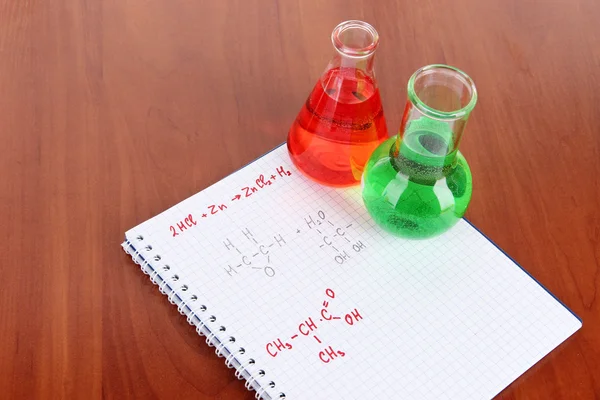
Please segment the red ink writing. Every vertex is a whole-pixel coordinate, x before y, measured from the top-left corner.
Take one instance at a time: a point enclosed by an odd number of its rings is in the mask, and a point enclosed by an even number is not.
[[[195,222],[192,215],[190,214],[185,218],[185,222],[189,227],[194,226],[197,224],[196,220]]]
[[[279,175],[280,176],[290,176],[291,174],[291,172],[287,170],[282,166],[281,166],[277,168],[276,171]]]
[[[227,206],[223,204],[219,205],[209,205],[208,208],[210,210],[210,214],[212,215],[216,214],[220,211],[227,209]]]
[[[268,178],[265,174],[261,174],[253,181],[255,186],[249,185],[242,188],[241,187],[242,195],[236,194],[232,200],[239,200],[243,195],[243,198],[247,198],[258,191],[267,187],[268,186],[272,186],[277,177],[273,172]],[[291,172],[287,170],[282,166],[275,169],[279,176],[292,176]]]
[[[255,188],[245,187],[244,186],[241,190],[245,193],[245,197],[247,198],[251,196],[253,192],[255,192],[255,190],[253,190],[252,191],[250,190]]]
[[[313,320],[309,317],[310,318],[299,325],[299,329],[300,333],[306,336],[310,334],[310,332],[317,329],[317,327]]]
[[[242,199],[250,197],[251,195],[268,186],[272,186],[277,177],[277,175],[271,171],[271,174],[268,179],[265,174],[260,174],[254,182],[256,186],[246,186],[241,189],[242,193],[237,193],[231,198],[230,202],[239,201]],[[185,219],[169,226],[169,230],[173,238],[176,237],[189,228],[198,224],[193,218],[191,213]],[[200,214],[202,218],[206,218],[210,215],[214,215],[221,211],[227,210],[228,206],[224,203],[218,205],[216,204],[206,206],[209,212]],[[276,173],[280,176],[290,176],[293,174],[282,166],[276,167]],[[265,267],[265,271],[268,275],[275,271],[270,267]]]
[[[275,357],[282,351],[288,349],[286,350],[291,350],[293,346],[289,343],[283,343],[281,339],[279,338],[274,341],[267,344],[266,347],[267,352],[271,357]]]
[[[325,350],[319,352],[319,358],[322,362],[327,363],[331,362],[339,356],[340,357],[344,357],[345,353],[342,351],[337,351],[332,348],[332,346],[328,346],[328,347],[324,349]]]
[[[170,225],[169,229],[173,237],[178,236],[180,231],[181,232],[182,232],[196,225],[197,225],[197,221],[195,221],[191,213],[188,216],[184,218],[184,220],[178,222],[174,225]]]
[[[257,180],[256,178],[256,185],[260,188],[262,188],[268,185],[272,185],[272,182],[269,180],[265,181],[265,179],[264,175],[261,174]]]
[[[346,314],[344,319],[348,325],[352,325],[362,319],[362,317],[356,309],[350,313]]]
[[[316,331],[319,329],[318,322],[310,316],[297,325],[297,331],[290,336],[288,336],[290,341],[295,340],[299,343],[303,341],[305,337],[312,336],[317,343],[322,345],[324,342],[326,347],[319,351],[317,355],[322,362],[327,364],[334,360],[345,356],[347,353],[339,349],[335,349],[333,345],[328,345],[321,337],[321,333],[317,336]],[[323,308],[320,309],[320,316],[319,321],[328,324],[339,324],[334,321],[342,319],[340,316],[336,316],[329,309],[330,306],[335,309],[335,302],[336,295],[333,289],[327,288],[325,291],[325,298],[322,302]],[[275,357],[284,350],[292,350],[292,345],[278,338],[271,342],[267,343],[266,348],[267,352],[271,357]],[[363,317],[356,307],[348,313],[342,313],[344,321],[347,325],[352,326],[363,319]]]

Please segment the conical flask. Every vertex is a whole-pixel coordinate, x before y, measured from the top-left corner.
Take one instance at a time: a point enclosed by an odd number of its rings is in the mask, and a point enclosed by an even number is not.
[[[341,23],[333,30],[331,38],[335,51],[334,55],[301,109],[288,134],[287,146],[290,156],[297,168],[307,176],[320,184],[337,187],[351,186],[359,183],[366,163],[370,155],[388,136],[380,95],[374,72],[374,55],[379,43],[378,32],[366,22],[352,20]]]
[[[456,68],[444,65],[430,65],[417,70],[410,79],[408,85],[408,97],[399,134],[387,140],[376,149],[368,161],[362,180],[362,195],[366,208],[376,223],[386,230],[398,236],[409,238],[426,238],[436,236],[448,230],[462,218],[470,202],[472,191],[472,178],[469,166],[465,158],[459,150],[460,141],[471,112],[477,102],[477,91],[471,78]]]

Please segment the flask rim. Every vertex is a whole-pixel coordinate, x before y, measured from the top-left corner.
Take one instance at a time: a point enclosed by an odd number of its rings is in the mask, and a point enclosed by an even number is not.
[[[334,47],[341,55],[353,58],[365,58],[372,55],[378,46],[379,42],[379,35],[376,29],[371,25],[366,22],[358,20],[347,20],[337,25],[334,29],[331,35],[331,39]],[[351,46],[344,42],[342,35],[343,33],[354,29],[362,31],[369,35],[370,43],[364,46]]]
[[[478,96],[475,84],[468,74],[455,67],[443,64],[432,64],[420,68],[412,74],[409,80],[407,90],[409,99],[415,106],[420,111],[425,115],[431,118],[442,120],[457,120],[468,116],[476,105]],[[439,110],[428,105],[417,95],[414,86],[416,80],[423,75],[436,70],[441,70],[450,71],[456,79],[460,80],[462,84],[469,88],[471,96],[468,103],[463,107],[459,109],[451,111],[445,111]]]

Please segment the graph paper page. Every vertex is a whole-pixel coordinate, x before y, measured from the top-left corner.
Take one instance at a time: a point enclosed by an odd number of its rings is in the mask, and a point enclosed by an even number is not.
[[[292,164],[283,145],[216,184],[128,231],[126,236],[181,297],[208,324],[221,340],[229,343],[231,352],[243,347],[246,356],[256,360],[248,369],[266,373],[259,379],[274,399],[284,392],[287,399],[352,399],[375,398],[422,399],[490,399],[581,327],[581,321],[465,220],[443,235],[431,240],[411,241],[393,237],[375,226],[363,207],[359,188],[339,190],[322,187],[304,178]],[[202,304],[207,311],[197,311]]]

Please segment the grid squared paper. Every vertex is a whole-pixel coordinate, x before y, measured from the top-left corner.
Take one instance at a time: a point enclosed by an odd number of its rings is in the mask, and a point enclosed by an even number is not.
[[[358,187],[343,190],[326,188],[307,180],[293,167],[284,144],[239,171],[127,232],[126,238],[172,290],[188,311],[193,311],[213,338],[248,371],[247,377],[265,398],[278,398],[283,392],[287,399],[325,398],[332,399],[391,398],[406,399],[490,399],[581,327],[581,321],[464,219],[442,236],[424,241],[409,241],[388,235],[376,226],[365,211]],[[171,228],[191,214],[196,225],[189,226],[174,237]],[[271,175],[276,176],[272,184],[258,189],[256,180],[262,175],[268,180]],[[211,215],[209,205],[224,205],[228,208]],[[246,197],[243,188],[254,186],[259,190]],[[282,166],[292,174],[280,176],[276,169]],[[246,350],[242,356],[234,354],[242,347]]]

